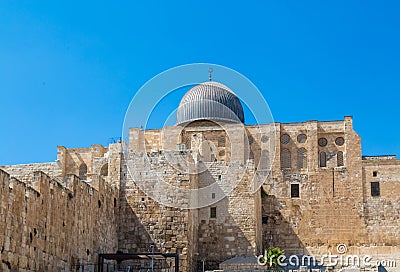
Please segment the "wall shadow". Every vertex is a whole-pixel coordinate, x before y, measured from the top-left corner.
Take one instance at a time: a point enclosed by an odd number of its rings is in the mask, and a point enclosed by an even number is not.
[[[225,165],[223,164],[210,165],[207,170],[199,174],[198,185],[199,188],[204,188],[212,184],[216,183],[220,186],[216,186],[209,192],[210,196],[215,195],[217,199],[223,197],[221,200],[211,205],[198,209],[198,219],[195,228],[197,228],[197,235],[196,239],[197,245],[197,249],[195,255],[196,271],[202,271],[203,261],[205,270],[218,270],[220,263],[232,258],[240,256],[254,256],[255,246],[249,240],[253,235],[253,241],[255,234],[255,225],[253,229],[250,224],[255,215],[254,207],[248,203],[254,203],[254,196],[243,188],[248,183],[241,183],[226,197],[224,190],[224,180],[230,180],[228,175],[222,174]],[[213,219],[211,209],[216,207],[216,215]]]
[[[284,250],[286,254],[309,254],[305,246],[298,236],[296,232],[293,227],[293,223],[288,222],[284,217],[279,209],[279,200],[275,196],[262,193],[262,218],[263,240],[263,250],[274,247],[278,247]],[[298,211],[294,211],[294,213],[299,213]],[[296,215],[299,217],[302,215],[298,214]]]
[[[198,254],[196,258],[196,271],[202,271],[203,260],[204,258],[205,270],[215,270],[219,269],[219,264],[229,259],[240,256],[254,256],[253,248],[242,229],[232,216],[226,216],[223,221],[218,221],[218,219],[204,219],[199,221],[198,228]],[[219,202],[228,202],[224,199]]]

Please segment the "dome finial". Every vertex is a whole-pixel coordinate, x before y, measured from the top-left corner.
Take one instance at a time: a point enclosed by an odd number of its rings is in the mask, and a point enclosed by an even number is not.
[[[209,81],[212,81],[212,75],[213,69],[211,68],[210,67],[208,71],[209,73]]]

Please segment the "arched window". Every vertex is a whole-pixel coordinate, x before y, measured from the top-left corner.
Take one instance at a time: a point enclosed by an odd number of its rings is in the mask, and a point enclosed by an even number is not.
[[[338,151],[337,154],[337,164],[338,168],[340,166],[344,166],[344,158],[343,153],[342,151]]]
[[[87,178],[87,165],[84,163],[82,163],[79,168],[79,178],[82,180],[86,180]]]
[[[305,148],[301,148],[297,150],[298,163],[298,167],[299,169],[303,169],[307,168],[307,150]]]
[[[225,144],[226,140],[224,136],[220,137],[218,139],[218,147],[225,147]]]
[[[287,168],[291,168],[291,154],[289,150],[287,149],[282,149],[281,152],[281,168],[283,169]]]
[[[100,175],[103,176],[108,176],[108,165],[107,163],[103,165],[100,171]]]
[[[327,157],[325,152],[320,152],[319,157],[319,166],[322,167],[326,167],[326,165]]]

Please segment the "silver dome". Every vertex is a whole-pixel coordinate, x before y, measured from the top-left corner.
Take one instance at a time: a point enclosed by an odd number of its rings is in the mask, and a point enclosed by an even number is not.
[[[241,103],[237,96],[226,86],[217,82],[209,81],[197,85],[189,90],[183,97],[179,105],[177,112],[177,125],[182,124],[198,120],[223,121],[238,123],[244,123],[244,115]]]

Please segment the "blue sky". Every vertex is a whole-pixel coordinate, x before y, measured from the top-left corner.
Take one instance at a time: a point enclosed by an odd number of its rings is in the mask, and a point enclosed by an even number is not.
[[[136,91],[149,79],[168,68],[188,63],[203,62],[220,64],[236,70],[246,76],[261,90],[269,105],[275,120],[281,122],[342,119],[344,115],[353,115],[355,130],[362,136],[363,154],[400,154],[399,118],[400,84],[400,5],[398,1],[275,1],[92,1],[0,1],[0,165],[56,160],[56,145],[71,147],[87,147],[94,143],[107,144],[110,137],[121,137],[123,119],[127,108]],[[180,101],[171,99],[171,107]]]

